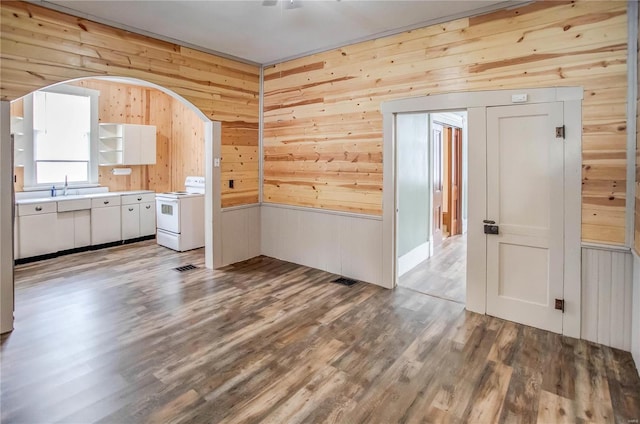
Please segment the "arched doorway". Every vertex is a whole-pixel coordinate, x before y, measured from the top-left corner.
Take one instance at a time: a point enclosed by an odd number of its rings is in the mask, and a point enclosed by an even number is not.
[[[222,258],[220,222],[221,211],[220,170],[219,166],[214,166],[214,158],[220,158],[221,154],[220,136],[221,124],[210,120],[206,115],[193,104],[175,92],[157,84],[134,78],[124,77],[84,77],[53,84],[43,88],[50,88],[58,85],[71,83],[89,79],[106,80],[154,88],[177,100],[193,113],[202,121],[204,138],[205,190],[205,266],[211,269],[222,265]],[[0,122],[1,133],[0,168],[0,237],[0,310],[0,332],[12,331],[13,323],[13,268],[14,258],[13,221],[14,199],[12,192],[14,177],[11,161],[13,154],[10,141],[10,103],[4,100],[1,105]]]

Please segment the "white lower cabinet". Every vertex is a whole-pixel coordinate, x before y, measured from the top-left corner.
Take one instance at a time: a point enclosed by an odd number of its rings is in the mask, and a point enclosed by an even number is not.
[[[90,209],[64,212],[58,212],[57,217],[56,230],[57,250],[60,251],[89,246],[91,243],[91,213]]]
[[[92,198],[91,221],[91,244],[96,245],[113,242],[121,240],[121,229],[120,196],[114,196],[110,197]]]
[[[122,230],[122,240],[126,240],[135,238],[140,237],[140,205],[134,204],[129,205],[123,205],[121,208]]]
[[[74,211],[74,248],[85,247],[91,245],[91,210],[83,210],[81,211]]]
[[[56,230],[57,250],[60,251],[68,250],[87,246],[91,244],[91,199],[78,199],[74,200],[57,202],[57,219]]]
[[[156,233],[155,208],[155,193],[146,193],[148,194],[130,195],[122,195],[122,202],[121,212],[122,220],[122,239],[125,240],[152,235]]]
[[[35,203],[18,205],[17,230],[18,243],[16,255],[17,258],[25,258],[48,254],[56,251],[56,240],[52,237],[47,238],[46,235],[51,234],[57,223],[57,219],[56,202],[52,203],[43,203],[39,204]]]
[[[143,236],[155,235],[156,231],[156,211],[155,202],[148,202],[140,204],[140,235]]]
[[[142,193],[144,194],[103,196],[81,199],[70,199],[58,201],[47,201],[35,203],[27,202],[16,204],[14,223],[14,247],[16,259],[27,258],[90,246],[155,235],[156,229],[155,193]]]

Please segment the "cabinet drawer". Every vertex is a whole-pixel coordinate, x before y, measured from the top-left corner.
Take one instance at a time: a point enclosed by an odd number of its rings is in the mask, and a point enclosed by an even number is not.
[[[57,201],[57,212],[64,212],[90,209],[92,205],[91,199],[76,199],[78,200]]]
[[[145,194],[125,195],[121,195],[122,205],[137,204],[143,203],[154,202],[155,200],[155,193],[143,193]]]
[[[42,202],[44,203],[21,204],[18,205],[18,216],[38,215],[39,214],[53,213],[57,212],[57,207],[56,202]]]
[[[121,206],[121,201],[120,196],[111,196],[107,197],[103,197],[95,198],[91,199],[91,208],[99,208],[104,207]]]

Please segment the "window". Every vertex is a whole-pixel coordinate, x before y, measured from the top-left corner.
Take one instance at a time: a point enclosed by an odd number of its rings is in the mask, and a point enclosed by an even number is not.
[[[66,178],[70,182],[89,182],[90,148],[90,126],[91,121],[90,98],[85,96],[46,92],[34,92],[34,155],[36,179],[36,184],[46,184],[63,182]]]
[[[61,185],[67,180],[69,184],[90,184],[97,183],[97,163],[95,150],[97,145],[97,105],[98,93],[93,90],[69,86],[60,86],[52,89],[35,92],[25,100],[25,113],[32,115],[24,118],[32,124],[32,137],[25,161],[25,186],[34,187]]]

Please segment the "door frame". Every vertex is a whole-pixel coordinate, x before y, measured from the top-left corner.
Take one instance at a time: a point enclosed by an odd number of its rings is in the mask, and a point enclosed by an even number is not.
[[[486,238],[481,225],[486,216],[486,107],[553,102],[563,102],[565,125],[565,158],[564,181],[565,202],[564,223],[564,289],[565,311],[563,318],[563,335],[580,338],[581,306],[581,173],[582,109],[583,87],[559,87],[531,89],[483,91],[441,94],[389,101],[380,104],[383,115],[383,192],[382,247],[383,251],[382,276],[386,286],[390,288],[396,287],[398,282],[397,267],[397,165],[395,133],[395,113],[422,112],[432,113],[456,110],[467,110],[468,156],[467,217],[469,224],[467,230],[467,275],[466,288],[467,294],[466,309],[470,311],[485,314],[487,285]],[[526,94],[527,102],[512,102],[512,96]]]

